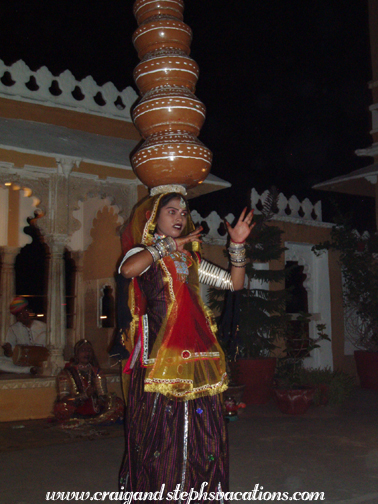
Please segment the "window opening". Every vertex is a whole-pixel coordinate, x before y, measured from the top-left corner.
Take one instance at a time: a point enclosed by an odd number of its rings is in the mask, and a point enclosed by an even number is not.
[[[304,272],[304,266],[299,265],[297,261],[289,261],[284,265],[287,272],[285,283],[285,287],[289,293],[289,298],[286,305],[286,312],[291,315],[293,319],[289,322],[287,340],[287,356],[293,358],[301,358],[306,354],[309,344],[309,322],[307,318],[303,319],[303,313],[308,313],[308,293],[304,286],[307,276]]]
[[[105,328],[111,328],[115,327],[115,304],[113,292],[113,288],[109,285],[105,285],[102,289],[102,296],[100,300],[100,319],[99,323],[100,327]]]

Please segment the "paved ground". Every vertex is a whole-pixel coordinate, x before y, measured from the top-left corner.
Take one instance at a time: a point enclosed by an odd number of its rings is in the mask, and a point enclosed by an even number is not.
[[[273,401],[264,406],[250,406],[245,409],[238,421],[229,423],[231,461],[231,490],[247,492],[258,486],[261,492],[286,492],[307,491],[325,492],[325,503],[342,504],[378,504],[378,392],[359,390],[343,408],[312,407],[307,414],[299,417],[285,416],[279,412]],[[18,424],[0,424],[0,444],[4,450],[0,455],[0,504],[42,504],[48,491],[116,491],[118,472],[124,450],[122,428],[108,429],[93,435],[93,439],[75,438],[59,432],[39,422],[26,422],[24,428],[15,428]],[[271,501],[268,494],[256,495],[257,502]],[[299,502],[310,502],[306,495]]]

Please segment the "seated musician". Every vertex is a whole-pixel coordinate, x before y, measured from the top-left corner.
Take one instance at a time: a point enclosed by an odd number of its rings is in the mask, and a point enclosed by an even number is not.
[[[112,423],[123,420],[124,404],[121,399],[107,392],[107,382],[100,369],[91,343],[84,338],[76,343],[74,350],[74,356],[57,377],[58,393],[58,398],[54,406],[54,414],[56,419],[63,424],[73,425]]]
[[[0,357],[0,371],[8,373],[28,373],[37,374],[39,370],[37,366],[25,365],[24,363],[20,364],[15,363],[12,358],[16,345],[25,345],[33,347],[45,347],[46,343],[46,323],[31,318],[28,308],[28,301],[24,298],[19,296],[14,298],[10,304],[10,313],[16,317],[16,323],[10,326],[8,330],[5,343],[2,347],[5,355]],[[43,353],[47,356],[47,351]]]

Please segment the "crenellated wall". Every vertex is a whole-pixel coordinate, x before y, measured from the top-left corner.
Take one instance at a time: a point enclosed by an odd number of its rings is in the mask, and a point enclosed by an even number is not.
[[[89,114],[102,115],[131,122],[130,109],[138,97],[135,91],[130,86],[119,92],[111,81],[99,87],[91,75],[78,82],[70,71],[66,70],[56,77],[44,66],[35,71],[31,70],[21,59],[12,65],[8,66],[0,59],[0,96],[19,101],[28,101],[42,105],[65,108]]]
[[[287,198],[281,193],[279,197],[276,213],[270,222],[283,230],[282,240],[287,250],[282,256],[280,261],[269,264],[270,268],[283,267],[286,261],[296,261],[299,265],[304,267],[306,278],[305,287],[308,293],[309,309],[313,316],[310,325],[310,332],[315,334],[316,324],[325,323],[327,333],[331,338],[331,343],[324,341],[319,349],[313,351],[311,359],[307,360],[306,365],[320,367],[328,366],[355,372],[354,363],[351,355],[345,355],[344,330],[344,311],[342,299],[342,284],[341,271],[337,259],[337,254],[330,252],[318,257],[311,251],[313,245],[330,239],[332,224],[322,222],[321,204],[320,200],[314,205],[307,199],[300,201],[294,196]],[[192,216],[195,223],[204,225],[207,231],[203,237],[203,252],[206,259],[217,264],[228,265],[224,255],[227,238],[222,220],[216,212],[212,212],[205,219],[194,210]],[[257,215],[269,194],[266,190],[261,195],[253,188],[251,194],[251,205]],[[231,224],[234,219],[234,214],[229,214],[226,218]]]
[[[280,193],[277,204],[277,208],[273,220],[278,221],[289,222],[295,224],[314,226],[319,227],[330,228],[332,224],[322,223],[322,213],[321,200],[313,205],[307,198],[300,202],[294,195],[287,199],[284,194]],[[213,210],[205,219],[194,209],[191,213],[193,220],[196,224],[205,223],[208,230],[204,238],[204,242],[213,245],[226,245],[226,231],[223,223],[223,219]],[[260,195],[253,187],[251,190],[251,207],[256,215],[261,213],[261,209],[269,195],[269,191],[265,191]],[[228,222],[232,223],[235,218],[233,214],[229,213],[225,218]]]

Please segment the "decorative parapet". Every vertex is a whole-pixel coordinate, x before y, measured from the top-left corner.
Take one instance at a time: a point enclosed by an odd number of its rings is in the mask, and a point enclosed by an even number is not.
[[[213,210],[205,219],[194,209],[191,213],[192,220],[196,224],[204,226],[204,233],[202,238],[204,243],[215,245],[220,245],[225,246],[227,239],[227,235],[223,219]],[[235,218],[233,214],[228,214],[225,218],[229,223],[233,222]]]
[[[356,237],[358,239],[362,241],[367,241],[369,240],[371,235],[370,234],[368,231],[365,231],[361,233],[356,229],[353,229],[353,233]]]
[[[275,220],[287,220],[291,221],[293,220],[302,222],[306,221],[313,222],[322,222],[322,212],[321,201],[318,201],[314,206],[307,197],[301,203],[296,196],[292,196],[288,199],[280,192],[277,204],[276,215],[272,218]],[[251,191],[251,207],[255,210],[255,214],[259,214],[270,192],[266,191],[260,195],[257,192],[254,188]]]
[[[56,77],[44,66],[34,72],[21,59],[10,66],[6,66],[0,59],[0,97],[10,98],[15,100],[32,102],[49,106],[69,109],[96,115],[102,115],[130,122],[132,121],[130,111],[131,107],[138,97],[133,88],[129,86],[120,92],[113,83],[109,82],[99,87],[91,75],[78,82],[68,69]]]
[[[366,157],[364,156],[370,157],[374,157],[378,155],[378,143],[376,142],[375,141],[372,145],[366,148],[359,149],[355,150],[356,155]],[[374,184],[377,182],[372,181],[370,181]]]
[[[301,202],[293,195],[289,200],[281,193],[278,200],[276,215],[271,219],[277,221],[285,221],[299,224],[310,225],[320,227],[332,227],[333,224],[322,222],[322,218],[321,201],[318,201],[314,206],[307,198]],[[227,235],[223,220],[214,210],[205,219],[194,209],[191,214],[194,223],[204,227],[203,238],[203,242],[212,245],[226,245]],[[270,191],[266,191],[260,196],[254,188],[251,193],[251,207],[255,210],[255,214],[260,214],[263,206]],[[235,218],[233,214],[228,214],[225,218],[228,222],[232,224]]]

